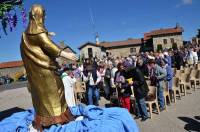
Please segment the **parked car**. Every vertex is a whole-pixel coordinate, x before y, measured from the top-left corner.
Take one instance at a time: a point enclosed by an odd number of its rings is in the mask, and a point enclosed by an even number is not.
[[[1,76],[0,79],[0,85],[6,84],[6,82],[5,77]]]
[[[18,80],[19,81],[27,81],[27,75],[23,75],[19,77]]]

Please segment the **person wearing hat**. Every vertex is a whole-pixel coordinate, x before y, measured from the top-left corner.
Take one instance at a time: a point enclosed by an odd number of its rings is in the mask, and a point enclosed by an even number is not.
[[[173,71],[171,67],[168,63],[168,60],[167,62],[164,58],[161,62],[162,69],[163,68],[166,70],[167,76],[166,75],[167,87],[168,88],[170,95],[170,99],[172,99],[172,95],[173,91],[172,93],[173,89],[172,90],[173,86]]]
[[[171,56],[170,56],[168,52],[165,52],[163,53],[164,57],[166,63],[167,61],[168,66],[171,66],[172,64]]]
[[[83,79],[86,83],[87,81],[87,86],[88,90],[87,92],[88,104],[90,105],[94,105],[98,106],[99,105],[99,101],[100,97],[99,88],[98,86],[101,80],[101,75],[98,71],[95,65],[90,65],[86,68],[86,72],[83,75]]]
[[[149,62],[148,62],[153,74],[153,75],[150,76],[154,76],[156,80],[155,82],[156,82],[157,91],[158,97],[158,101],[160,105],[160,111],[163,111],[165,109],[164,105],[165,107],[164,98],[163,92],[164,88],[164,79],[166,78],[167,74],[166,70],[161,67],[157,64],[156,65],[155,60],[149,60]]]

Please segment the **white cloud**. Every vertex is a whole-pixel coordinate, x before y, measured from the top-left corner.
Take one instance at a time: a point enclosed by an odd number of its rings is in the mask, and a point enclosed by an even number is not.
[[[182,4],[187,5],[194,3],[193,2],[193,0],[182,0]]]
[[[177,4],[176,6],[177,8],[185,5],[189,5],[193,4],[193,0],[181,0],[181,3]]]

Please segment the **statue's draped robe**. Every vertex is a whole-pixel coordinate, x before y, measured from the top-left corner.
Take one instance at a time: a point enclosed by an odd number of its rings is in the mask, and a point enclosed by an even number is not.
[[[62,113],[66,111],[67,105],[65,101],[64,91],[64,87],[61,79],[59,75],[57,75],[55,71],[57,67],[57,62],[56,64],[55,58],[58,57],[61,51],[49,38],[47,34],[47,32],[42,32],[35,34],[29,34],[25,32],[22,36],[21,49],[21,53],[24,64],[27,74],[29,84],[29,90],[31,93],[33,105],[36,111],[36,114],[42,117],[47,117],[58,116]]]

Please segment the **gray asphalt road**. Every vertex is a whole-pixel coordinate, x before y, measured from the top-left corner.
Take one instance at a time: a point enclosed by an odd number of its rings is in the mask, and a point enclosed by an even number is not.
[[[18,88],[22,88],[27,86],[27,81],[23,81],[21,82],[15,82],[8,84],[4,85],[0,85],[0,92],[4,91],[5,90],[9,90]]]
[[[172,105],[168,107],[166,111],[161,112],[161,115],[153,114],[153,119],[149,119],[144,122],[139,121],[141,120],[136,120],[137,123],[141,131],[142,132],[186,132],[184,131],[200,132],[200,89],[197,89],[196,91],[191,94],[187,94],[186,96],[183,96],[181,100],[177,100],[177,103]],[[21,88],[18,88],[9,90],[5,90],[0,92],[0,120],[1,120],[15,112],[19,111],[23,111],[25,109],[32,107],[31,97],[28,91],[25,87]],[[102,105],[106,103],[109,103],[104,99],[102,97],[100,104]]]

